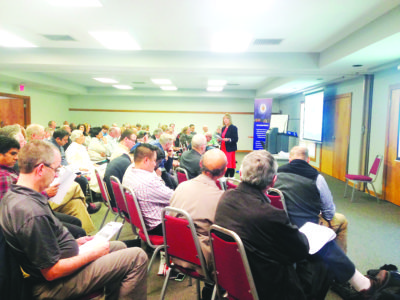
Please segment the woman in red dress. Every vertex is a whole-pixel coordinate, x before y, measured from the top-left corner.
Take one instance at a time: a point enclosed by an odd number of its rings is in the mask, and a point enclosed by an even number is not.
[[[237,150],[238,134],[238,130],[236,126],[232,125],[232,119],[230,114],[225,114],[223,118],[223,127],[221,131],[221,149],[226,155],[228,161],[227,170],[225,174],[226,177],[234,177],[236,167],[236,163],[235,152]]]

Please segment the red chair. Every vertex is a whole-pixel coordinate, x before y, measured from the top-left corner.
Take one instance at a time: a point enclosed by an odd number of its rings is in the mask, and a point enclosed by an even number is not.
[[[99,187],[100,189],[103,202],[106,205],[107,209],[101,224],[100,229],[104,226],[105,221],[109,213],[110,212],[115,215],[114,221],[116,221],[120,215],[118,208],[111,205],[110,198],[106,187],[102,179],[101,179],[99,171],[95,168],[95,173]]]
[[[287,211],[287,210],[283,193],[279,190],[275,188],[269,188],[266,192],[266,196],[270,199],[271,203],[271,205],[279,209],[281,209],[285,210],[286,213]]]
[[[190,179],[189,178],[187,171],[184,168],[178,167],[175,170],[177,175],[178,183],[179,184]]]
[[[227,190],[232,189],[236,189],[239,184],[241,181],[237,179],[233,178],[226,178],[226,184]]]
[[[239,236],[234,232],[214,224],[210,228],[210,241],[212,252],[212,257],[215,271],[214,274],[215,281],[217,288],[218,298],[223,299],[220,288],[223,288],[228,294],[228,299],[253,300],[259,300],[258,296],[243,244]]]
[[[137,235],[147,244],[154,249],[153,254],[148,265],[148,272],[149,272],[156,256],[157,256],[158,252],[164,248],[164,240],[162,236],[154,235],[149,235],[143,219],[142,213],[139,205],[135,195],[131,188],[122,185],[123,192],[125,199],[126,206],[128,210],[129,221],[128,222],[132,225],[132,229],[136,231],[137,228]],[[136,227],[136,229],[133,228]]]
[[[164,239],[164,244],[167,264],[169,268],[165,279],[160,298],[164,299],[165,294],[172,268],[191,277],[196,279],[198,300],[200,298],[200,280],[208,283],[214,285],[213,281],[210,277],[208,273],[206,264],[200,245],[193,220],[186,211],[168,206],[163,209],[162,214],[162,220]],[[190,263],[201,269],[201,273],[200,273],[193,269],[185,268],[170,261],[176,258]],[[172,212],[180,216],[179,218],[168,215],[171,211]],[[215,298],[215,290],[214,288],[213,299]]]
[[[353,189],[352,193],[351,202],[353,202],[354,198],[354,194],[356,187],[359,183],[364,183],[367,190],[370,195],[370,192],[368,188],[368,183],[372,185],[373,190],[378,203],[379,203],[380,200],[377,195],[375,188],[373,184],[375,181],[377,177],[383,157],[381,155],[377,155],[375,159],[369,172],[368,176],[362,175],[345,174],[346,182],[346,184],[344,193],[344,197],[346,197],[348,182],[351,181],[353,182]]]

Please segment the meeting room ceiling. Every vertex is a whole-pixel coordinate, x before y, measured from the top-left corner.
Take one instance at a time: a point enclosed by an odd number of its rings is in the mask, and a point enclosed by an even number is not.
[[[36,47],[10,47],[0,46],[0,83],[30,87],[72,95],[128,95],[140,97],[183,97],[247,98],[280,97],[375,72],[387,67],[400,65],[400,0],[197,0],[100,0],[101,7],[78,7],[53,5],[54,0],[2,0],[0,4],[0,32],[12,33]],[[100,31],[128,33],[137,43],[139,50],[116,50],[105,48],[91,33]],[[107,83],[101,83],[92,78],[113,78],[118,84],[131,86],[132,90],[120,90]],[[208,80],[226,80],[221,92],[210,92],[205,89],[212,84]],[[163,90],[151,79],[169,79],[176,90]],[[230,37],[235,44],[244,39],[242,50],[235,50],[233,45],[223,49],[227,44],[226,37]]]

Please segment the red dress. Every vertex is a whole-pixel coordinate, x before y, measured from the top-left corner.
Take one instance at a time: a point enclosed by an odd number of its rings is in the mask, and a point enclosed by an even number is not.
[[[220,148],[225,154],[227,158],[228,164],[227,163],[227,168],[231,168],[236,169],[236,164],[235,151],[229,152],[226,151],[225,141],[221,141],[221,148]],[[222,132],[221,137],[224,139],[229,126],[224,128],[226,129]]]

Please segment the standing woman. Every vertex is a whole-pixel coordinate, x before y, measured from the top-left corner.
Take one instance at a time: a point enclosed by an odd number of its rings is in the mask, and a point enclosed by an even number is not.
[[[236,166],[236,162],[235,151],[237,150],[238,134],[238,130],[236,126],[232,125],[232,119],[230,114],[225,114],[223,118],[223,127],[221,131],[221,149],[226,155],[228,162],[227,166],[227,170],[225,174],[226,177],[234,177]]]

